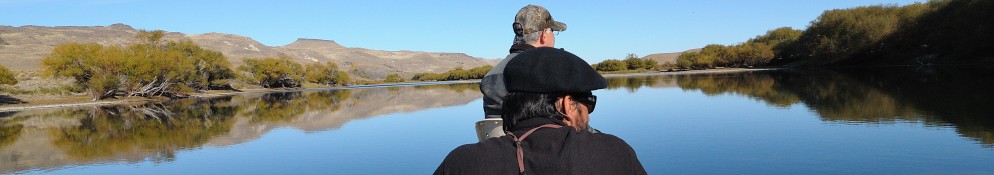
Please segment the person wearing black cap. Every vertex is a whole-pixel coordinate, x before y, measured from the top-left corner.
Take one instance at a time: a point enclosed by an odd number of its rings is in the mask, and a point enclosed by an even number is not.
[[[587,132],[586,127],[590,120],[588,114],[594,111],[597,97],[590,93],[594,90],[606,88],[606,80],[584,61],[575,55],[561,49],[549,48],[536,48],[521,53],[518,58],[507,63],[504,73],[506,86],[509,93],[503,104],[504,111],[501,119],[508,135],[483,140],[478,143],[463,145],[450,152],[433,174],[647,174],[633,150],[624,140],[609,134]]]

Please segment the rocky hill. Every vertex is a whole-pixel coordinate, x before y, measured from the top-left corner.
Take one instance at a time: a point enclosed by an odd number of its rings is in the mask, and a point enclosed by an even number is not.
[[[675,64],[677,59],[679,55],[685,52],[697,52],[701,50],[699,49],[692,49],[685,51],[681,52],[663,53],[659,53],[647,55],[641,58],[642,59],[651,59],[656,61],[660,64],[668,63]]]
[[[286,56],[303,64],[314,62],[332,61],[344,68],[355,68],[354,75],[370,78],[382,78],[389,73],[398,73],[402,75],[409,75],[421,72],[444,72],[459,66],[467,68],[496,64],[498,60],[478,58],[461,53],[450,53],[407,51],[387,51],[362,48],[353,48],[342,46],[330,40],[306,39],[299,39],[295,42],[284,46],[268,46],[248,37],[222,33],[188,34],[169,31],[165,39],[169,40],[188,39],[205,48],[222,52],[233,65],[242,65],[242,59]],[[62,26],[58,27],[28,26],[15,27],[9,26],[0,26],[0,64],[12,70],[32,71],[41,69],[41,60],[50,53],[54,46],[68,42],[94,42],[106,45],[124,45],[134,41],[134,35],[139,31],[125,24],[115,24],[108,26]]]

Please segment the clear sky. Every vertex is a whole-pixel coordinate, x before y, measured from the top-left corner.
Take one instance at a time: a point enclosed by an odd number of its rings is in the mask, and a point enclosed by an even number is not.
[[[18,26],[29,25],[52,26],[104,26],[122,22],[138,29],[161,30],[191,34],[214,32],[235,34],[250,37],[270,46],[280,46],[288,44],[299,38],[311,38],[333,40],[345,46],[384,50],[405,50],[439,52],[458,52],[484,58],[503,58],[507,53],[513,34],[510,28],[515,13],[526,4],[541,5],[550,10],[556,20],[568,24],[568,30],[557,35],[557,47],[562,47],[593,63],[610,58],[623,58],[628,52],[642,56],[653,53],[674,52],[701,47],[707,44],[734,44],[764,33],[768,30],[785,26],[802,29],[825,10],[883,4],[904,5],[925,0],[767,0],[753,1],[731,0],[680,1],[666,0],[636,1],[395,1],[369,0],[344,1],[328,0],[273,1],[185,0],[163,1],[141,0],[0,0],[0,25]]]

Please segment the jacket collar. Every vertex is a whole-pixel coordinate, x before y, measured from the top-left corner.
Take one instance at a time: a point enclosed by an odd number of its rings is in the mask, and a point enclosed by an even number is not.
[[[538,118],[534,118],[528,119],[518,122],[518,124],[513,127],[510,131],[515,132],[524,131],[547,124],[553,124],[560,125],[565,127],[569,127],[566,124],[561,121],[549,118],[541,117],[536,117]]]
[[[510,53],[518,53],[523,52],[526,50],[535,48],[535,47],[529,44],[513,44],[509,50]]]

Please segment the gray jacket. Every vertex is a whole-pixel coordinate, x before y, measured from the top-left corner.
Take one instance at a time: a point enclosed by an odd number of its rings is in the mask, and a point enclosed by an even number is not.
[[[505,58],[500,62],[483,77],[480,83],[480,90],[484,96],[483,99],[485,118],[500,118],[503,112],[502,108],[503,100],[508,94],[507,90],[504,83],[503,70],[507,63],[523,51],[522,49],[517,51],[513,51]]]

